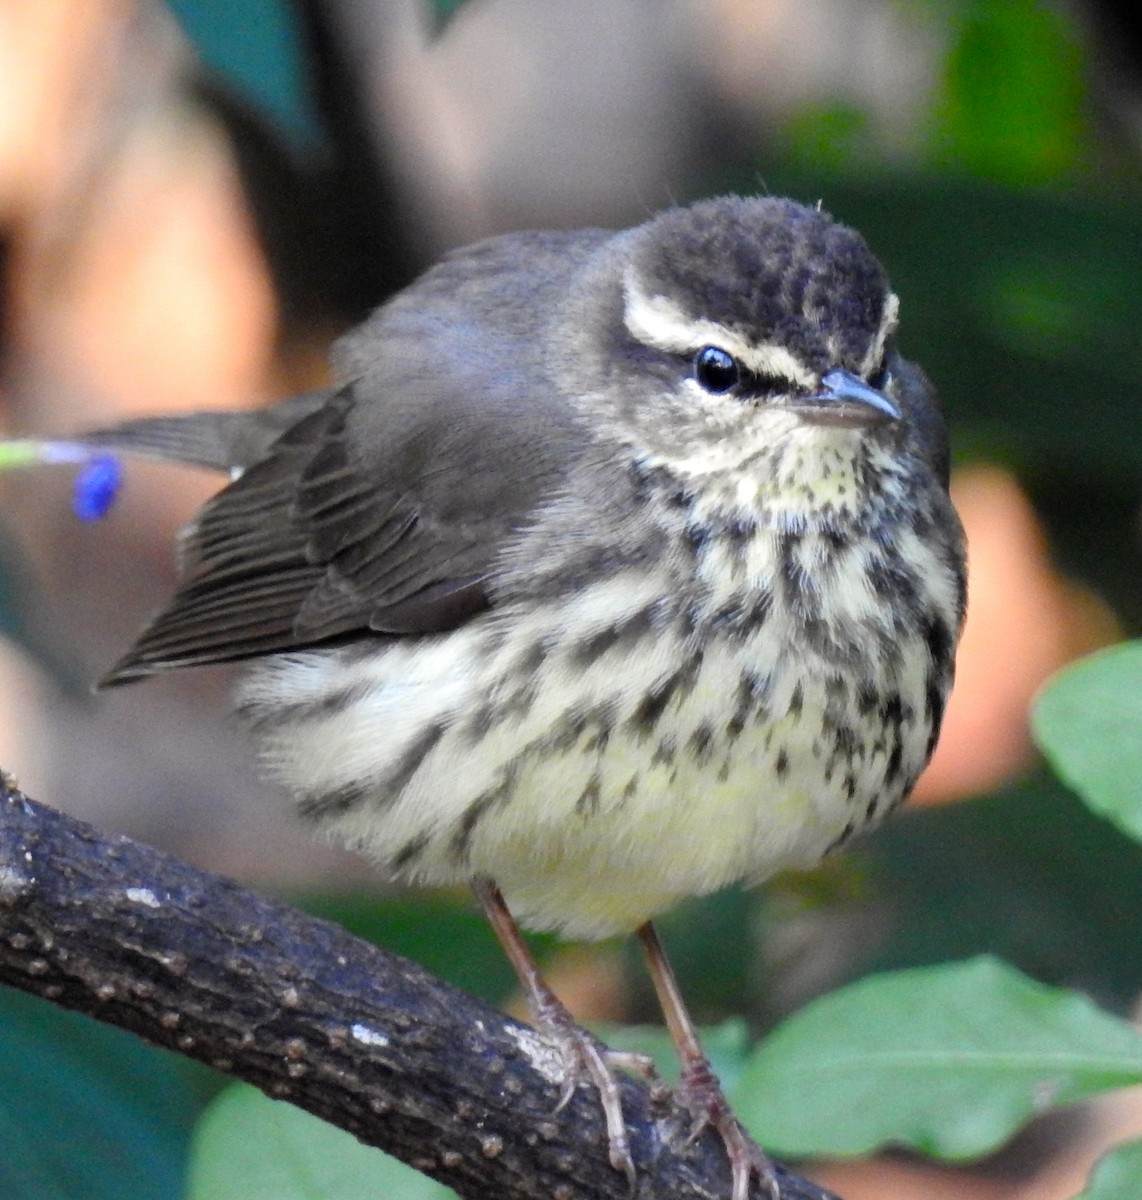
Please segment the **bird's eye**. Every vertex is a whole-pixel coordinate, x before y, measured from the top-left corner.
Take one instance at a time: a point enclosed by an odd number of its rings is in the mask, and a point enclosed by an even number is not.
[[[706,346],[698,351],[694,359],[694,377],[703,389],[713,394],[723,394],[732,390],[739,384],[741,377],[741,369],[732,355],[716,346]]]

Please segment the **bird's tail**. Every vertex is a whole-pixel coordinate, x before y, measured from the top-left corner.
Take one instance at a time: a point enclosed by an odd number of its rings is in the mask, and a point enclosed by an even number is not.
[[[332,393],[328,391],[314,391],[291,397],[265,409],[238,412],[211,410],[179,415],[133,419],[81,434],[72,440],[80,445],[236,474],[263,458],[280,435],[326,401]]]

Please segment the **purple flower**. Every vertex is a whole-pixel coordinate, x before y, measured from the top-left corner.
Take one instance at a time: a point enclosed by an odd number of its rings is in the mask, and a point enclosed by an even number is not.
[[[92,456],[76,476],[73,503],[74,511],[81,520],[94,521],[104,517],[116,499],[122,478],[122,466],[118,459],[108,454]]]

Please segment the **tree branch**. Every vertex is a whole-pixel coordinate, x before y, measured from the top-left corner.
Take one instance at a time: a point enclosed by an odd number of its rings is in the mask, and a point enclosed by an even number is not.
[[[25,797],[5,780],[0,788],[0,981],[123,1028],[304,1108],[477,1200],[597,1197],[627,1200],[625,1178],[609,1166],[600,1108],[592,1088],[583,1085],[559,1114],[551,1048],[530,1029],[429,975],[422,968],[320,921],[121,836],[109,836]],[[682,1118],[633,1081],[623,1081],[623,1099],[642,1200],[708,1200],[729,1195],[729,1173],[721,1140],[711,1133],[686,1148]],[[783,1175],[784,1200],[836,1200],[808,1180]]]

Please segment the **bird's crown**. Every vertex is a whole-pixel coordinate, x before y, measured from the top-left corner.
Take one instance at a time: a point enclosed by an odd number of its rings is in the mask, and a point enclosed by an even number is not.
[[[780,198],[743,198],[730,196],[670,210],[640,228],[630,248],[624,283],[624,320],[635,338],[659,349],[685,353],[710,343],[720,346],[760,374],[783,377],[802,387],[813,387],[824,373],[839,366],[865,376],[874,367],[895,327],[897,304],[882,267],[857,232],[835,222],[823,211]]]

